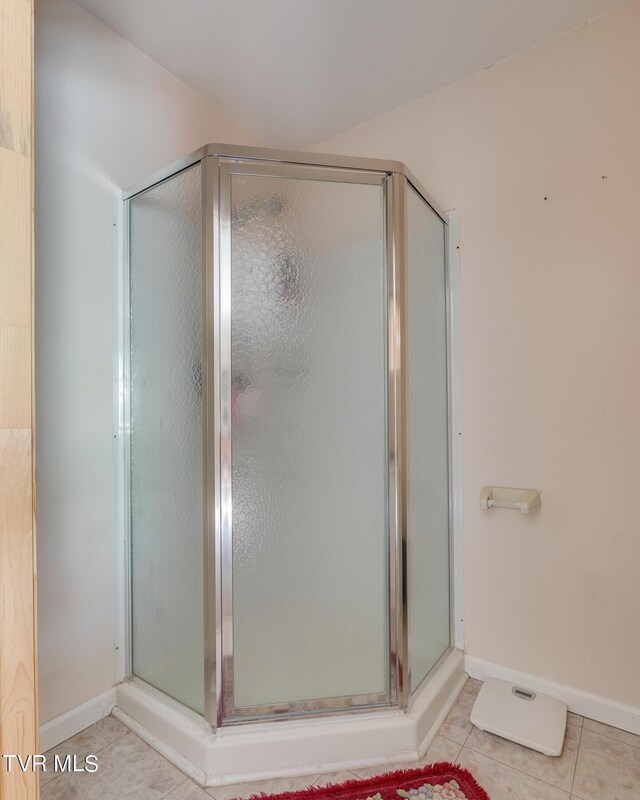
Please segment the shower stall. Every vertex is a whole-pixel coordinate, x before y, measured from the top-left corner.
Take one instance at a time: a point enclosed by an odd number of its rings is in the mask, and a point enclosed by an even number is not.
[[[410,713],[416,697],[452,652],[451,453],[451,400],[447,218],[401,163],[211,144],[125,194],[126,249],[119,396],[122,409],[125,540],[127,549],[127,678],[131,684],[215,735],[228,726],[259,731],[258,722],[293,719],[318,725],[319,717],[393,718]],[[136,718],[132,704],[119,698],[117,705]]]

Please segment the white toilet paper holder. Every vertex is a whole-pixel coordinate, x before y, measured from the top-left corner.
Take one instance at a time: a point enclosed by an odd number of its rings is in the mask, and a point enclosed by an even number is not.
[[[518,510],[525,515],[539,510],[541,505],[541,494],[539,490],[527,488],[496,487],[492,486],[483,486],[480,495],[480,502],[481,508],[486,510],[493,507],[500,508],[509,508]]]

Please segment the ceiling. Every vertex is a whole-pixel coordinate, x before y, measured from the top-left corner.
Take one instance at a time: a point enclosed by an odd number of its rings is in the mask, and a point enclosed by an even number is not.
[[[559,33],[575,28],[596,16],[627,4],[630,0],[179,0],[81,0],[77,3],[188,84],[216,103],[229,115],[259,136],[267,146],[305,148],[388,110],[509,57]]]

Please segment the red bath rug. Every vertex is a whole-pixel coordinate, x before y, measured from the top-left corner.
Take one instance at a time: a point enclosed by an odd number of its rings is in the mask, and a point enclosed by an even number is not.
[[[440,762],[418,769],[399,771],[379,775],[373,778],[357,780],[294,792],[268,795],[269,800],[489,800],[487,793],[476,781],[469,771],[447,762]]]

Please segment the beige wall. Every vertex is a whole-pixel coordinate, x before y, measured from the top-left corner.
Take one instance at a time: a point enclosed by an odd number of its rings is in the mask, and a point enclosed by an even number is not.
[[[38,0],[36,7],[36,397],[38,421],[37,482],[40,674],[40,719],[42,723],[112,687],[115,679],[116,557],[115,491],[113,449],[113,189],[128,187],[210,140],[259,145],[258,140],[202,97],[69,0]]]
[[[638,516],[640,438],[640,4],[635,4],[318,145],[314,150],[403,159],[445,208],[459,208],[461,232],[461,309],[466,647],[473,656],[640,708],[640,524]],[[477,495],[484,484],[540,487],[543,492],[543,511],[530,519],[507,510],[480,511]]]

